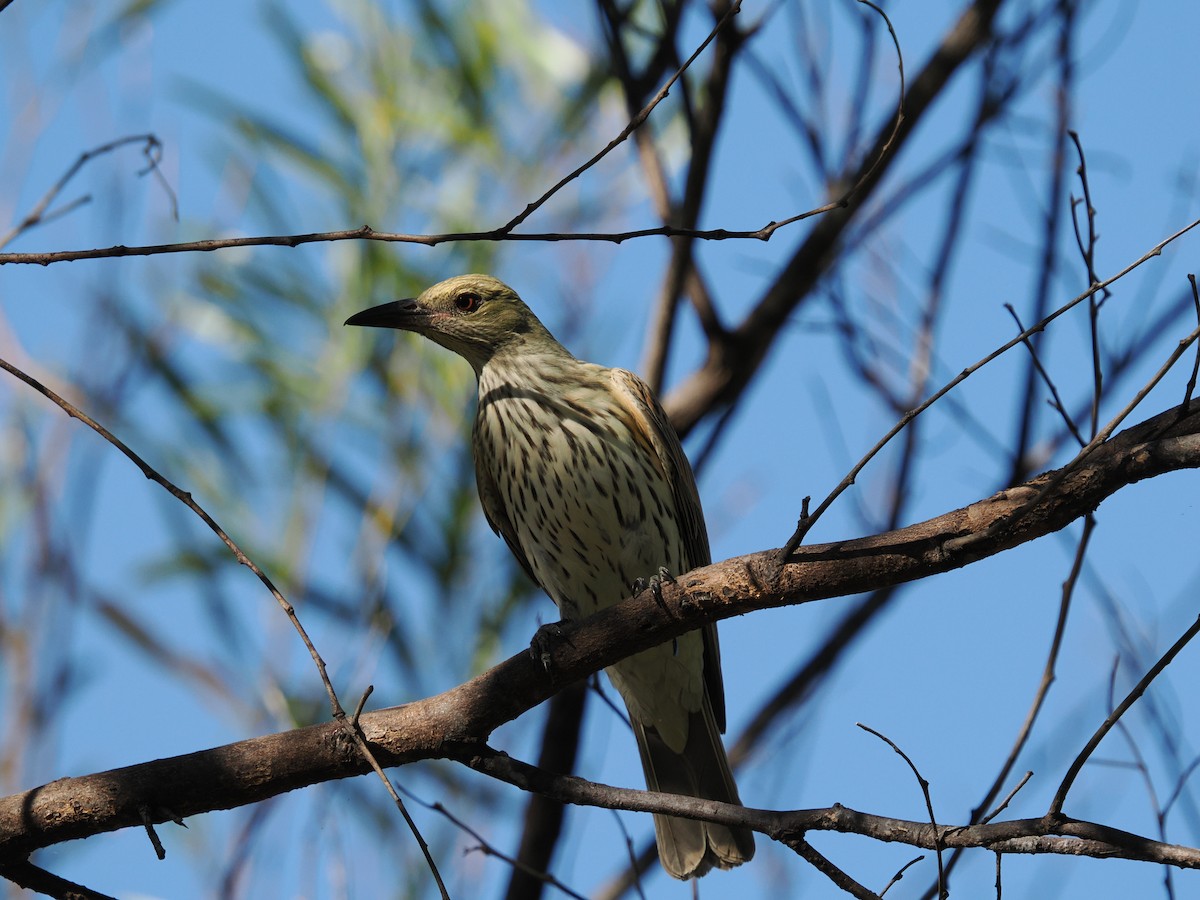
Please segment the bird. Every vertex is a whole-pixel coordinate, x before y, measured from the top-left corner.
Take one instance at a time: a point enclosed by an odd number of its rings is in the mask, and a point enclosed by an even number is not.
[[[712,562],[705,523],[694,475],[677,435],[649,386],[632,372],[578,360],[556,339],[512,288],[490,275],[465,274],[434,284],[415,298],[388,302],[354,314],[344,324],[397,329],[416,333],[465,358],[477,375],[478,401],[472,429],[472,445],[478,492],[487,521],[506,543],[526,572],[556,603],[564,622],[581,619],[628,596],[634,585],[679,575]],[[725,703],[716,626],[712,624],[613,664],[606,673],[626,704],[649,790],[741,804],[720,735],[725,729]],[[729,869],[753,858],[754,842],[751,829],[655,814],[654,827],[661,865],[675,879],[696,878],[715,868]]]

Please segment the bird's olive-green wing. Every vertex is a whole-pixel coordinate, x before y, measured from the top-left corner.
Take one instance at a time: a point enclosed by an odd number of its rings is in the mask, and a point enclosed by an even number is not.
[[[683,539],[690,569],[711,563],[709,543],[699,495],[691,468],[674,428],[648,386],[633,373],[620,369],[610,369],[614,391],[628,417],[627,424],[636,439],[645,439],[647,448],[657,459],[665,477],[672,488],[676,517]]]
[[[628,417],[627,424],[635,438],[644,439],[648,450],[653,454],[672,488],[676,517],[685,546],[689,569],[711,564],[711,554],[703,512],[692,469],[677,435],[666,414],[648,386],[633,373],[620,369],[610,369],[614,391]],[[718,638],[715,625],[708,625],[702,631],[705,654],[704,677],[715,719],[721,732],[725,731],[726,721],[724,695]]]

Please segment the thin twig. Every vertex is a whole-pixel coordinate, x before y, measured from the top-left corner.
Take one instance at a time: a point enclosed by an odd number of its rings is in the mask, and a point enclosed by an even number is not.
[[[997,808],[986,815],[981,815],[998,794],[1027,743],[1056,676],[1057,661],[1065,635],[1065,628],[1073,594],[1082,570],[1086,553],[1095,524],[1094,517],[1089,514],[1084,519],[1084,527],[1069,575],[1063,585],[1055,629],[1039,686],[1007,757],[982,800],[971,812],[970,821],[986,824],[1000,814],[1034,774],[1028,770]],[[952,871],[958,862],[960,851],[955,850],[947,869]]]
[[[1200,345],[1198,345],[1192,372],[1185,389],[1184,405],[1190,404],[1197,382],[1198,374],[1200,374]],[[1197,280],[1195,274],[1189,273],[1188,278],[1192,291],[1193,303],[1198,324],[1200,324],[1200,293],[1197,286]]]
[[[145,831],[158,859],[163,861],[166,857],[166,851],[154,827],[154,823],[151,817],[149,807],[143,804],[139,807],[139,811]]]
[[[1010,529],[1035,508],[1084,462],[1088,456],[1104,444],[1120,424],[1133,412],[1174,366],[1187,349],[1200,338],[1200,325],[1177,344],[1175,349],[1151,379],[1137,392],[1132,400],[1100,429],[1088,444],[1084,446],[1068,464],[1057,470],[1054,476],[1045,480],[1029,499],[1007,516],[993,522],[986,528],[948,543],[948,549],[958,550],[977,542],[992,537],[1002,529]]]
[[[698,109],[690,102],[686,82],[683,91],[685,116],[691,150],[681,200],[668,206],[665,223],[693,227],[697,224],[707,190],[711,184],[710,174],[716,140],[723,117],[731,70],[746,37],[733,26],[719,31],[720,40],[703,90],[704,102]],[[649,328],[643,374],[654,391],[661,393],[671,347],[679,298],[685,289],[699,298],[697,308],[712,322],[712,300],[700,276],[694,257],[695,240],[677,237],[671,241],[671,253]],[[720,12],[719,6],[712,6],[714,16]],[[730,12],[726,8],[722,19]]]
[[[1064,210],[1061,200],[1066,184],[1066,137],[1072,119],[1071,102],[1075,69],[1072,43],[1073,3],[1056,2],[1044,4],[1052,18],[1060,18],[1054,57],[1057,63],[1057,78],[1053,95],[1054,123],[1053,138],[1049,141],[1048,180],[1041,243],[1035,285],[1032,292],[1030,317],[1035,320],[1042,318],[1051,307],[1055,278],[1060,269],[1059,246]],[[1032,364],[1025,367],[1018,395],[1020,403],[1011,455],[1011,465],[1006,481],[1007,486],[1023,481],[1035,465],[1030,463],[1029,448],[1033,444],[1039,409],[1036,403],[1036,374]]]
[[[252,571],[284,611],[312,658],[330,701],[333,718],[339,722],[370,766],[382,780],[422,850],[443,897],[448,900],[449,896],[428,846],[391,783],[368,746],[357,724],[349,722],[327,673],[326,665],[299,619],[294,607],[282,594],[269,577],[240,547],[194,498],[160,473],[105,427],[42,383],[0,357],[0,367],[59,406],[67,415],[84,423],[133,462],[146,478],[160,485],[193,512],[216,534],[238,561]]]
[[[944,898],[950,896],[945,881],[945,873],[943,861],[943,845],[940,837],[941,833],[935,816],[928,782],[922,775],[908,755],[894,742],[889,738],[876,730],[860,722],[855,724],[861,729],[875,736],[886,743],[904,760],[917,780],[922,792],[925,802],[929,820],[935,836],[935,850],[937,858],[938,872],[938,892],[940,897]]]
[[[1060,395],[1054,382],[1040,361],[1036,349],[1030,340],[1026,339],[1022,342],[1030,354],[1031,360],[1037,372],[1042,378],[1052,396],[1051,405],[1059,413],[1070,433],[1081,446],[1086,443],[1062,401]],[[1005,303],[1004,307],[1014,319],[1019,330],[1024,333],[1024,326],[1017,312],[1011,303]]]
[[[1033,771],[1027,771],[1017,784],[1002,801],[997,808],[987,815],[980,819],[980,824],[988,824],[1001,812],[1008,807],[1011,802],[1020,791],[1029,781],[1033,775]]]
[[[381,232],[365,225],[356,229],[298,234],[246,236],[151,245],[117,245],[105,248],[23,253],[0,253],[0,264],[32,264],[45,266],[57,263],[95,259],[197,252],[209,252],[226,249],[259,246],[295,247],[311,243],[362,240],[435,246],[446,243],[495,242],[605,242],[618,244],[631,240],[650,237],[688,237],[701,240],[756,240],[766,242],[780,229],[805,219],[832,211],[844,205],[840,199],[752,230],[706,229],[683,228],[666,225],[620,232],[593,232],[505,233],[502,227],[488,231],[421,234]]]
[[[1083,766],[1099,744],[1123,715],[1145,692],[1148,687],[1200,631],[1199,617],[1151,667],[1102,723],[1070,765],[1049,807],[1048,816],[1060,816],[1068,793]]]
[[[425,804],[429,809],[440,814],[461,830],[477,841],[479,845],[473,849],[501,860],[543,883],[554,887],[576,900],[586,900],[585,896],[578,893],[547,872],[538,870],[501,851],[493,845],[476,830],[452,813],[440,801],[430,804]]]
[[[1095,269],[1095,250],[1098,239],[1095,225],[1096,211],[1092,202],[1084,152],[1078,133],[1069,129],[1068,134],[1075,146],[1079,160],[1077,174],[1080,180],[1087,223],[1087,237],[1085,241],[1081,233],[1078,218],[1075,214],[1076,202],[1072,201],[1072,218],[1077,244],[1085,265],[1089,284],[1094,284],[1098,279]],[[1100,309],[1109,294],[1105,291],[1102,296],[1089,298],[1089,330],[1093,376],[1091,430],[1093,437],[1099,424],[1099,407],[1103,392],[1103,374],[1100,355],[1100,343],[1098,331],[1098,318]]]
[[[33,264],[45,266],[56,263],[92,259],[211,251],[252,246],[275,246],[296,247],[307,243],[367,240],[435,246],[443,243],[466,242],[559,242],[564,241],[621,243],[630,240],[655,236],[680,237],[701,240],[750,240],[769,241],[776,231],[806,219],[845,207],[889,154],[903,123],[904,71],[898,40],[890,21],[880,9],[868,0],[858,0],[882,15],[896,44],[901,84],[900,101],[891,133],[872,162],[844,195],[833,201],[752,230],[702,229],[662,226],[618,232],[566,233],[513,233],[513,229],[566,183],[591,166],[625,138],[619,137],[590,161],[557,184],[508,223],[491,231],[418,234],[379,232],[366,225],[356,229],[285,235],[246,236],[152,245],[127,246],[33,253],[0,253],[0,264]],[[719,22],[709,37],[685,64],[684,68],[703,50],[722,26]],[[625,131],[631,132],[641,123],[636,116]],[[737,11],[741,0],[730,8],[722,22]],[[663,98],[657,96],[645,113]],[[671,87],[674,77],[662,90]]]
[[[1118,720],[1115,726],[1123,739],[1133,759],[1132,766],[1138,774],[1143,784],[1158,827],[1158,840],[1166,840],[1165,814],[1149,765],[1133,733],[1124,720]],[[1168,867],[1163,873],[1167,900],[1174,900],[1173,875]],[[1115,678],[1116,670],[1114,666],[1114,676],[1110,681],[1109,705],[1110,711],[1115,699]]]
[[[369,684],[361,695],[353,713],[350,719],[350,724],[355,728],[359,727],[359,721],[367,701],[374,690],[374,686]]]
[[[647,851],[639,854],[634,845],[633,839],[626,825],[624,818],[620,815],[618,810],[611,810],[613,818],[623,837],[629,862],[626,872],[632,872],[631,885],[641,900],[646,900],[641,876],[657,857],[656,846],[652,841],[648,846]],[[613,891],[609,890],[598,895],[602,899],[613,895]]]
[[[802,837],[787,841],[788,846],[792,848],[797,854],[825,876],[842,891],[862,900],[880,900],[880,896],[859,883],[818,851]]]
[[[891,131],[873,160],[859,175],[852,187],[834,205],[835,209],[848,206],[850,201],[871,178],[877,170],[890,155],[905,118],[904,104],[906,93],[906,77],[902,51],[898,36],[890,19],[882,8],[869,0],[857,0],[861,4],[870,8],[882,18],[892,39],[896,54],[898,73],[898,99]],[[790,224],[792,220],[784,220],[780,225]]]
[[[59,406],[67,415],[82,422],[115,447],[135,465],[147,479],[157,483],[193,512],[212,530],[231,552],[237,561],[251,570],[281,607],[300,636],[316,665],[326,689],[335,716],[343,716],[344,712],[328,677],[325,663],[300,622],[293,606],[282,594],[267,575],[244,552],[212,517],[191,495],[162,475],[127,445],[102,425],[51,389],[4,359],[0,358],[0,367]]]
[[[1102,282],[1098,282],[1038,322],[975,363],[969,365],[921,404],[905,413],[900,419],[855,465],[823,501],[812,515],[800,523],[795,532],[778,554],[779,561],[784,563],[800,544],[816,522],[838,497],[854,484],[858,475],[882,449],[912,421],[973,374],[1034,334],[1043,331],[1049,324],[1093,295],[1119,280],[1151,259],[1160,256],[1164,248],[1200,225],[1200,219],[1196,219],[1158,243],[1136,260]]]
[[[924,860],[924,854],[914,858],[901,867],[892,877],[882,891],[878,892],[881,898],[897,883],[902,880],[905,872],[914,865]]]
[[[1054,632],[1040,682],[1032,702],[1007,758],[1001,768],[985,798],[973,812],[972,819],[979,815],[992,801],[1007,778],[1028,741],[1056,675],[1057,661],[1065,636],[1065,631],[1074,590],[1077,584],[1095,526],[1095,519],[1091,514],[1084,518],[1083,528],[1069,575],[1062,587],[1059,609]],[[980,821],[986,822],[1000,812],[1004,805]],[[1028,778],[1028,773],[1014,791],[1019,789]]]
[[[646,121],[655,107],[668,96],[670,89],[700,54],[704,51],[730,19],[740,11],[742,0],[735,0],[704,40],[676,72],[672,75],[655,96],[625,127],[620,134],[589,160],[559,181],[536,200],[527,205],[525,209],[498,230],[499,234],[509,234],[562,188],[595,165],[623,142]]]
[[[1180,797],[1187,782],[1191,776],[1200,766],[1200,756],[1197,756],[1186,766],[1180,774],[1173,789],[1171,794],[1163,806],[1164,817],[1169,813],[1171,809]]]
[[[26,231],[59,218],[92,201],[91,196],[86,194],[51,212],[49,208],[72,179],[92,160],[132,143],[143,143],[143,154],[148,162],[146,167],[137,174],[141,176],[153,172],[169,198],[174,219],[178,220],[177,200],[172,189],[159,168],[162,152],[162,144],[154,134],[148,133],[122,137],[83,152],[48,190],[19,223],[0,239],[0,249]]]

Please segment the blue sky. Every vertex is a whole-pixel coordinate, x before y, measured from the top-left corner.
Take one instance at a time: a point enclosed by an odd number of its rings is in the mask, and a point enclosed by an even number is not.
[[[82,150],[123,134],[153,130],[165,143],[164,171],[178,194],[183,223],[171,224],[164,195],[148,178],[133,182],[131,154],[98,165],[85,182],[94,204],[23,239],[13,250],[147,243],[252,230],[220,166],[217,123],[189,107],[187,85],[199,81],[320,136],[266,28],[263,5],[173,3],[149,24],[111,35],[119,50],[71,55],[121,7],[113,3],[37,5],[18,1],[0,15],[0,65],[10,86],[0,103],[1,222],[26,209]],[[965,817],[1007,750],[1036,686],[1078,528],[911,588],[845,660],[796,728],[775,736],[739,777],[744,801],[755,806],[817,807],[835,803],[904,818],[924,817],[921,795],[895,755],[854,723],[878,728],[915,756],[946,822]],[[1193,48],[1200,13],[1189,5],[1111,2],[1086,7],[1072,125],[1084,141],[1101,235],[1096,269],[1106,277],[1199,214],[1194,182],[1200,159],[1200,66]],[[819,500],[895,419],[844,377],[826,312],[802,311],[774,350],[700,482],[717,560],[780,545],[790,533],[805,494]],[[1049,707],[1021,770],[1036,771],[1013,814],[1038,815],[1072,752],[1104,716],[1107,671],[1118,650],[1110,609],[1120,609],[1148,662],[1195,616],[1198,477],[1188,472],[1134,487],[1104,505]],[[1005,302],[1023,309],[1033,288],[1026,256],[1036,240],[1045,170],[1030,137],[1044,127],[1048,83],[1024,101],[1029,113],[992,139],[951,280],[933,384],[939,383],[1013,336]],[[101,632],[66,622],[87,684],[62,713],[57,755],[36,765],[38,780],[92,771],[251,736],[219,701],[171,682]],[[665,250],[657,240],[623,245],[516,245],[500,271],[552,325],[565,319],[554,292],[579,258],[595,276],[595,304],[573,350],[599,362],[636,368]],[[186,261],[166,258],[0,269],[6,347],[42,372],[70,372],[72,350],[96,321],[78,303],[100,284],[131,292],[141,304],[185,288]],[[795,145],[760,92],[745,80],[734,85],[737,110],[719,147],[720,186],[706,212],[706,225],[748,229],[820,203],[801,176]],[[144,836],[132,830],[54,852],[55,870],[121,896],[204,897],[214,888],[196,860],[233,854],[246,813],[232,811],[164,831],[171,849],[165,863],[154,861]],[[731,737],[847,604],[837,601],[745,616],[721,625]],[[63,484],[95,483],[96,538],[83,550],[93,580],[119,590],[158,542],[163,500],[125,461],[102,453],[95,474],[77,472]],[[931,411],[921,433],[934,461],[919,473],[908,522],[972,502],[986,492],[993,459],[963,434],[950,408]],[[1157,884],[1157,874],[1131,863],[1008,858],[1005,887],[1016,895],[1127,896]],[[304,813],[272,820],[280,841],[344,841],[352,896],[372,896],[394,876],[385,861],[353,858],[357,825],[338,815],[354,798],[334,785],[286,808]],[[728,243],[704,248],[706,269],[730,316],[751,302],[803,232],[782,230],[770,243]],[[1119,335],[1185,287],[1184,273],[1196,270],[1196,238],[1187,238],[1117,288],[1104,324]],[[1117,767],[1088,767],[1067,810],[1151,834],[1154,826],[1138,779]],[[764,896],[801,885],[806,897],[838,896],[790,855],[763,842],[755,865],[705,881],[701,896]],[[905,209],[871,252],[909,273],[928,266],[945,187]],[[612,717],[590,718],[578,772],[601,781],[641,786],[633,746]],[[610,813],[573,813],[560,878],[587,892],[615,870],[611,859],[577,851],[585,842],[622,840]],[[815,542],[871,531],[871,512],[884,508],[890,456],[884,455],[810,536]],[[892,15],[911,77],[949,23],[954,3],[899,4]],[[900,846],[865,852],[866,839],[825,835],[813,843],[876,888],[916,852]],[[958,399],[1006,436],[1015,354],[968,381]],[[1155,689],[1154,700],[1175,719],[1186,759],[1200,742],[1186,693],[1200,674],[1189,651]],[[248,653],[271,646],[287,623],[249,576],[226,579],[243,610]],[[130,590],[129,601],[167,627],[210,641],[203,611],[156,592]],[[862,263],[850,288],[864,302],[904,311],[917,277],[890,282],[893,268]],[[1077,364],[1086,358],[1086,320],[1075,316],[1051,335],[1070,397],[1082,396]],[[372,637],[367,629],[349,644],[321,647],[336,672],[360,682],[375,677]],[[900,169],[922,165],[922,138],[956,130],[970,94],[962,85],[907,147]],[[309,890],[302,865],[284,869],[288,896],[333,896],[338,874],[325,868]],[[358,226],[324,218],[322,199],[299,197],[297,231]],[[688,324],[668,380],[675,384],[701,361],[699,337]],[[993,859],[977,853],[958,888],[966,897],[987,895]],[[871,102],[882,118],[895,93],[893,61],[880,57]],[[1070,256],[1051,292],[1055,306],[1086,287],[1085,273]],[[554,16],[568,38],[593,44],[594,18],[574,9]],[[288,7],[318,35],[339,20],[323,3],[305,2]],[[1137,422],[1182,396],[1183,368],[1130,419]],[[764,54],[786,72],[793,51],[782,29],[764,39]],[[927,860],[888,895],[914,897],[934,871]],[[834,83],[854,65],[835,30],[830,40]],[[322,271],[337,267],[336,250],[319,247],[262,252],[308,254]],[[0,391],[0,408],[39,404],[13,383]],[[269,515],[248,509],[246,521],[222,523],[239,533],[270,526]],[[447,249],[401,248],[435,267],[453,262]],[[487,885],[503,883],[499,864],[471,857],[464,868],[488,866]],[[658,879],[654,895],[688,897],[687,889]],[[1145,377],[1181,335],[1163,335]],[[1113,413],[1141,382],[1133,377],[1105,413]],[[401,771],[396,778],[431,789],[434,779]],[[633,203],[630,218],[651,221],[649,206]],[[1112,738],[1099,756],[1128,758]],[[815,4],[838,20],[847,4]],[[628,827],[644,836],[649,823],[627,815]],[[297,653],[296,679],[315,678]]]

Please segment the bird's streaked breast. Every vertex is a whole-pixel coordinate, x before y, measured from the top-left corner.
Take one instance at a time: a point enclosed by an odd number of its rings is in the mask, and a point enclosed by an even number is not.
[[[535,357],[481,372],[474,449],[489,472],[512,533],[505,537],[521,549],[536,580],[558,605],[564,618],[579,619],[628,596],[635,580],[655,575],[661,566],[676,574],[690,569],[677,521],[672,490],[647,437],[632,430],[637,426],[612,395],[607,370],[568,358],[541,360]],[[670,733],[681,713],[698,708],[701,695],[702,643],[697,632],[675,642],[639,655],[609,671],[634,714]],[[662,697],[664,710],[634,709],[631,696]],[[670,698],[662,689],[674,685]]]

